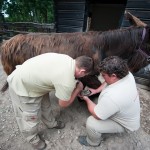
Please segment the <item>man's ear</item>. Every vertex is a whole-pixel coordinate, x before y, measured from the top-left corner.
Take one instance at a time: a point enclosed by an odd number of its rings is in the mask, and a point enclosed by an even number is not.
[[[80,70],[80,74],[83,75],[85,75],[86,71],[85,69],[81,68]]]
[[[116,74],[113,73],[111,76],[112,77],[117,77]]]

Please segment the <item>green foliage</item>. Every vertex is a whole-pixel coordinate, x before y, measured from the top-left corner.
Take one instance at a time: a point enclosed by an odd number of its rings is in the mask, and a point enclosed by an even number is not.
[[[17,22],[30,22],[45,23],[49,23],[54,22],[54,15],[53,4],[53,0],[18,0],[0,0],[2,4],[1,6],[2,6],[0,10],[2,11],[3,10],[8,16],[9,17],[5,18],[6,21]]]

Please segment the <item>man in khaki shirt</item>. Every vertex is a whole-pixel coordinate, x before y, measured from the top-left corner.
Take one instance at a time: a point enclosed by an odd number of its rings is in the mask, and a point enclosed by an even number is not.
[[[49,128],[55,128],[60,129],[64,127],[64,123],[60,121],[56,121],[52,113],[51,114],[49,92],[55,91],[55,95],[59,100],[59,105],[62,107],[68,107],[75,99],[78,94],[83,88],[83,84],[75,79],[77,79],[89,74],[93,69],[93,60],[89,57],[85,56],[81,56],[75,59],[63,54],[50,53],[46,53],[32,58],[28,60],[21,65],[20,66],[16,66],[16,70],[12,74],[8,76],[7,80],[9,84],[9,90],[13,105],[18,125],[21,132],[28,142],[30,142],[35,149],[43,149],[46,147],[46,143],[39,138],[37,126],[41,119],[44,124]]]

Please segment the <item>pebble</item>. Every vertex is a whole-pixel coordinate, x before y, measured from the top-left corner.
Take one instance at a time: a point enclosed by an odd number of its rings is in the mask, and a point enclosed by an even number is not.
[[[58,134],[60,134],[60,130],[58,130]]]

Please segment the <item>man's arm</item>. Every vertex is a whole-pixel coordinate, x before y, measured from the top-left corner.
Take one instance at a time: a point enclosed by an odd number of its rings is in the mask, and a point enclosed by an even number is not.
[[[94,111],[94,109],[96,105],[93,101],[92,101],[86,96],[81,97],[83,98],[83,99],[86,103],[89,111],[92,115],[94,117],[97,119],[100,119],[96,114]]]
[[[73,90],[70,100],[66,101],[62,100],[59,99],[59,106],[63,107],[67,107],[71,105],[75,99],[77,95],[81,92],[82,89],[83,91],[83,84],[80,82],[78,82],[75,89]]]
[[[96,89],[88,88],[91,92],[91,94],[89,96],[99,93],[105,88],[106,84],[106,82],[104,82]]]

